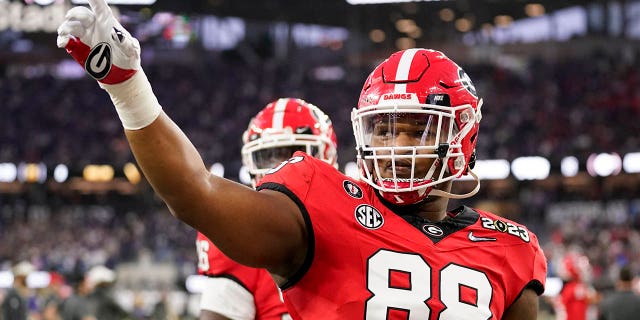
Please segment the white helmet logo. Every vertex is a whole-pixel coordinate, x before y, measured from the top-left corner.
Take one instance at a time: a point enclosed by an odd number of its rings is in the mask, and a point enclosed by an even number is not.
[[[477,94],[475,87],[472,81],[468,75],[464,70],[460,68],[458,71],[458,73],[460,80],[459,80],[465,89],[476,98],[478,97]]]

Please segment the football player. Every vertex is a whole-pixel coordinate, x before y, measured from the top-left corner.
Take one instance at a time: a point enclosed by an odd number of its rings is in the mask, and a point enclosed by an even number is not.
[[[447,210],[448,199],[473,195],[479,186],[467,194],[452,194],[452,180],[467,174],[478,180],[471,170],[481,117],[481,101],[468,75],[441,52],[425,49],[412,49],[396,52],[376,67],[365,82],[357,107],[351,112],[362,179],[348,178],[326,162],[301,152],[267,172],[255,190],[213,175],[207,170],[194,146],[179,128],[162,110],[140,65],[138,42],[116,21],[104,0],[88,0],[92,10],[81,7],[72,8],[58,31],[58,46],[65,48],[110,95],[123,126],[133,152],[147,179],[175,216],[203,233],[223,252],[232,259],[247,266],[267,268],[282,289],[286,306],[293,319],[505,319],[532,320],[537,318],[538,296],[543,293],[546,274],[546,261],[535,235],[524,226],[496,215],[464,206],[452,211]]]
[[[564,255],[558,265],[558,274],[563,281],[563,286],[558,297],[556,306],[557,320],[565,319],[570,320],[583,320],[588,319],[589,308],[598,303],[599,297],[597,291],[591,286],[591,280],[593,272],[588,257],[578,250],[572,249]]]
[[[253,187],[268,170],[291,158],[294,152],[300,151],[324,161],[333,166],[337,166],[337,140],[330,119],[319,108],[300,99],[282,98],[270,103],[253,118],[243,136],[242,159],[249,172]],[[196,244],[199,259],[197,272],[208,277],[207,283],[202,292],[200,320],[251,320],[255,319],[266,320],[276,320],[291,319],[286,310],[277,287],[268,272],[264,269],[251,268],[237,263],[226,256],[208,239],[202,233],[198,232]]]

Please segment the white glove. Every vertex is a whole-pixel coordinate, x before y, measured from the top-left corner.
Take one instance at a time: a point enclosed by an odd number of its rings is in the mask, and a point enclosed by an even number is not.
[[[85,69],[88,74],[99,82],[101,87],[108,92],[125,129],[136,130],[146,127],[156,119],[162,110],[141,67],[140,60],[140,44],[115,18],[105,0],[88,0],[91,9],[84,7],[74,7],[68,11],[63,22],[58,29],[57,46],[64,49]]]
[[[89,75],[101,82],[107,84],[116,84],[125,81],[133,76],[140,68],[140,46],[138,40],[132,37],[115,18],[105,0],[88,0],[91,10],[85,7],[74,7],[68,11],[63,22],[58,29],[57,45],[61,48],[65,48],[70,55],[83,66]]]

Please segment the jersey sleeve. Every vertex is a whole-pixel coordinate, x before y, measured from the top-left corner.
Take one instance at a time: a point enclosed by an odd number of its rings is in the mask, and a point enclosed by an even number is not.
[[[277,286],[265,269],[251,268],[240,264],[227,257],[212,243],[204,235],[198,234],[198,249],[199,259],[198,272],[206,276],[200,302],[200,309],[214,312],[233,320],[251,320],[255,319],[274,320],[281,320],[286,313],[286,309],[280,298]]]
[[[321,161],[302,152],[298,151],[288,160],[282,163],[278,166],[270,170],[261,180],[256,190],[269,189],[282,192],[291,197],[294,195],[299,199],[291,199],[297,202],[305,200],[307,195],[315,173],[315,161]]]
[[[538,295],[542,295],[545,289],[547,274],[547,262],[543,251],[539,244],[538,237],[525,226],[510,220],[495,215],[486,211],[474,209],[482,215],[482,227],[486,229],[494,230],[495,234],[505,245],[504,260],[508,263],[500,268],[508,268],[509,272],[505,275],[507,283],[513,283],[522,287],[517,288],[516,296],[510,296],[506,298],[509,303],[514,301],[524,289],[528,288],[534,290]],[[491,227],[485,226],[485,221],[496,221],[490,223]],[[498,222],[503,226],[498,228]]]
[[[545,289],[547,270],[547,263],[546,258],[538,242],[537,236],[531,232],[529,232],[530,242],[511,248],[512,252],[508,254],[513,260],[517,262],[514,270],[517,277],[521,277],[521,283],[526,284],[522,289],[528,288],[534,290],[538,295],[542,295]]]
[[[250,292],[253,292],[256,281],[259,277],[259,269],[251,268],[240,264],[234,261],[223,253],[209,240],[203,234],[198,234],[198,238],[197,243],[199,259],[198,266],[198,273],[213,278],[226,278],[236,282]]]
[[[211,249],[214,245],[205,235],[199,232],[198,231],[196,241],[196,251],[198,260],[197,263],[197,273],[201,275],[206,275],[209,271],[211,263],[209,253]]]
[[[284,290],[296,283],[301,279],[309,268],[313,260],[315,253],[315,234],[310,215],[307,209],[308,202],[307,196],[310,195],[318,164],[326,164],[318,159],[310,156],[303,152],[295,152],[292,158],[282,163],[277,167],[269,171],[260,182],[257,188],[258,191],[266,189],[282,192],[290,198],[298,207],[304,219],[307,232],[307,241],[310,245],[302,266],[292,274],[284,284],[279,287]]]
[[[530,287],[535,290],[538,295],[542,295],[545,289],[547,274],[547,261],[543,251],[539,244],[537,236],[531,232],[532,236],[532,245],[534,248],[534,258],[532,276],[533,281],[538,283],[530,283]]]

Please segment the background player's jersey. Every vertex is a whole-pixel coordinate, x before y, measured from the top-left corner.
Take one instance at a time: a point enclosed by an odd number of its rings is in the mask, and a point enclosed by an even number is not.
[[[288,309],[294,319],[431,319],[463,319],[474,320],[501,319],[505,311],[527,286],[542,294],[546,275],[546,261],[535,235],[521,225],[490,213],[463,207],[450,214],[447,219],[436,223],[412,216],[403,217],[393,212],[384,205],[370,186],[345,176],[329,166],[302,153],[296,153],[287,163],[273,169],[262,180],[258,189],[271,189],[283,192],[297,202],[307,222],[309,251],[305,264],[282,288]]]
[[[587,317],[587,312],[590,301],[589,296],[591,295],[590,290],[592,290],[587,284],[579,281],[569,281],[564,284],[559,296],[560,301],[559,312],[560,316],[557,319],[578,320],[585,320]]]
[[[281,295],[275,283],[266,269],[259,269],[247,267],[232,260],[225,255],[208,239],[203,234],[198,233],[196,243],[198,254],[198,273],[213,278],[223,278],[229,281],[234,281],[249,292],[253,297],[253,302],[255,305],[255,320],[276,320],[291,319],[288,315],[284,304],[281,299]],[[216,304],[217,308],[229,308],[229,310],[213,310],[223,314],[233,314],[233,306],[222,304]],[[221,291],[215,293],[222,299],[230,293],[221,287],[213,286]],[[243,303],[249,303],[247,300]]]

